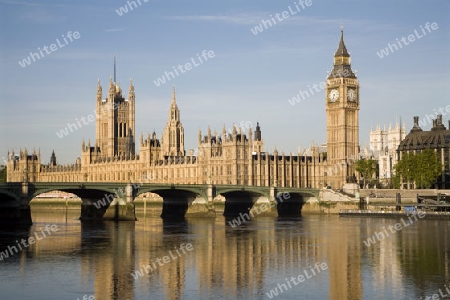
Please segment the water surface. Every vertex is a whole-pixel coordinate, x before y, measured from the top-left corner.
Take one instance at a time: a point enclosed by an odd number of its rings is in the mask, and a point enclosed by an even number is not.
[[[224,217],[208,218],[189,218],[184,222],[167,222],[158,217],[158,210],[148,214],[138,213],[138,222],[121,222],[80,223],[78,210],[32,210],[34,225],[28,230],[0,230],[0,251],[8,251],[9,256],[0,261],[0,299],[84,299],[128,299],[279,299],[419,299],[445,290],[445,285],[450,286],[450,221],[421,219],[392,233],[387,227],[409,220],[374,218],[346,218],[333,215],[305,215],[301,218],[281,219],[270,217],[259,217],[235,227],[230,226]],[[21,240],[41,234],[46,225],[56,225],[58,229],[15,253],[13,247]],[[375,237],[375,243],[368,246],[363,242]],[[303,275],[303,281],[299,282],[299,275]]]

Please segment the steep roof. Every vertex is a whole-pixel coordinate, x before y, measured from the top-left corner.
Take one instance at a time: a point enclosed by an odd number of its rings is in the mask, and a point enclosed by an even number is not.
[[[442,122],[442,116],[439,115],[437,120],[433,120],[433,128],[429,131],[423,131],[419,126],[417,121],[418,119],[416,116],[414,119],[414,125],[410,132],[400,144],[399,143],[398,151],[420,150],[429,148],[433,149],[446,148],[450,148],[450,130],[446,129]]]

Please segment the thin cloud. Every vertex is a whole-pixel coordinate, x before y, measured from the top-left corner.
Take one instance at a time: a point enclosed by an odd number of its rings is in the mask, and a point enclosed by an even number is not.
[[[53,15],[47,11],[42,9],[39,9],[31,11],[25,13],[21,15],[21,19],[26,20],[35,21],[33,22],[43,23],[56,22],[63,21],[67,19],[67,17],[63,16],[57,16]]]
[[[21,5],[32,6],[42,6],[39,4],[26,2],[18,1],[8,1],[0,0],[0,3],[3,4]]]
[[[211,22],[221,22],[242,25],[257,25],[263,20],[269,20],[271,15],[275,12],[256,12],[249,14],[250,13],[231,15],[197,15],[175,16],[169,16],[165,19],[184,21]],[[288,18],[276,24],[284,25],[307,26],[318,24],[319,25],[329,24],[344,25],[350,28],[363,26],[376,27],[377,30],[389,28],[389,25],[384,26],[369,20],[359,20],[327,19],[316,17],[296,15]]]
[[[107,32],[116,32],[123,31],[126,29],[124,28],[114,28],[110,29],[105,29],[102,31]]]
[[[237,24],[241,25],[250,24],[254,24],[260,22],[264,15],[262,12],[257,14],[249,14],[227,15],[202,15],[180,16],[174,16],[166,17],[167,19],[185,21],[198,21],[217,22],[221,22]]]

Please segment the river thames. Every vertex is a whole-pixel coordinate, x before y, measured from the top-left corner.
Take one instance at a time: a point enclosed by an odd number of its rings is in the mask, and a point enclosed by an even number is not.
[[[80,223],[78,210],[32,209],[33,225],[29,230],[0,230],[0,255],[1,299],[32,299],[36,300],[67,299],[250,299],[425,299],[436,294],[442,299],[450,294],[450,222],[446,220],[426,219],[368,218],[305,214],[301,218],[281,219],[274,217],[259,217],[232,227],[222,215],[214,218],[190,218],[176,223],[160,220],[158,208],[147,214],[137,211],[138,222],[120,222]],[[396,230],[388,230],[399,223]]]

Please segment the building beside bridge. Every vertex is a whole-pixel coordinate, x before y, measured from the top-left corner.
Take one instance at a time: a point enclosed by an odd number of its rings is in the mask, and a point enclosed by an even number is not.
[[[81,157],[72,165],[58,165],[53,155],[50,164],[43,164],[39,153],[22,150],[18,153],[12,152],[8,157],[7,182],[122,182],[176,184],[218,184],[309,188],[321,188],[330,184],[334,188],[340,188],[347,182],[354,180],[356,173],[354,169],[354,160],[358,159],[359,137],[359,82],[350,65],[350,56],[343,41],[343,32],[341,32],[340,42],[334,57],[334,66],[326,81],[327,154],[319,153],[319,148],[311,145],[309,153],[286,154],[275,149],[271,152],[265,149],[260,125],[246,130],[233,126],[230,133],[224,128],[218,133],[208,128],[206,133],[198,132],[198,152],[186,151],[184,147],[185,136],[174,87],[166,125],[162,137],[158,138],[155,132],[140,137],[136,141],[135,122],[135,94],[133,82],[130,80],[126,99],[119,84],[110,79],[105,99],[99,79],[96,96],[96,142],[83,141],[81,147]],[[136,142],[139,144],[139,153],[136,152]]]
[[[412,128],[406,137],[401,142],[397,150],[398,160],[402,158],[405,153],[417,154],[426,149],[432,149],[439,155],[442,166],[442,171],[441,175],[436,182],[436,186],[441,189],[446,189],[450,188],[450,122],[449,120],[447,129],[443,123],[442,116],[443,115],[439,114],[432,121],[432,127],[430,130],[426,131],[421,128],[418,116],[414,116],[414,122]]]

